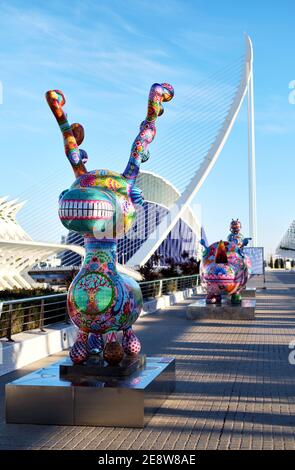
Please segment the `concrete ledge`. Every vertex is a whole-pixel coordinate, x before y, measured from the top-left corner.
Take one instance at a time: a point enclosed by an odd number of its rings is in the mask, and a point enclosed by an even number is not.
[[[155,298],[144,302],[143,306],[143,310],[141,316],[149,314],[155,313],[159,310],[167,308],[177,303],[189,298],[193,295],[197,293],[197,288],[189,288],[182,291],[177,291],[173,293],[161,296],[162,297]]]
[[[1,350],[0,359],[0,376],[23,367],[38,360],[61,351],[61,350],[69,348],[74,342],[77,330],[75,326],[62,323],[46,329],[44,332],[33,330],[15,335],[13,336],[14,342],[9,342],[4,339],[0,339],[0,346]]]
[[[69,348],[74,343],[77,332],[77,328],[73,325],[64,324],[59,323],[51,327],[47,327],[44,332],[37,330],[32,330],[18,334],[13,336],[13,342],[9,342],[5,339],[0,339],[0,376],[21,368],[43,358]],[[179,291],[144,302],[143,309],[141,316],[154,313],[158,311],[169,307],[190,297],[197,292],[195,288],[190,288],[183,291]]]
[[[236,305],[230,304],[227,300],[223,300],[221,304],[206,304],[206,299],[199,299],[199,300],[189,305],[186,312],[187,319],[192,320],[212,319],[229,320],[251,320],[255,318],[255,314],[256,300],[252,299],[242,300],[242,303],[240,305]]]

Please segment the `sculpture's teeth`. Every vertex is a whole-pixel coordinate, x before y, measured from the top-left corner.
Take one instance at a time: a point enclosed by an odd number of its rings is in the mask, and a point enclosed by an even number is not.
[[[80,220],[91,219],[96,220],[103,219],[110,219],[113,214],[113,209],[112,204],[106,201],[91,201],[69,200],[64,200],[60,202],[59,211],[59,215],[61,219],[82,219]]]
[[[73,217],[77,217],[78,216],[77,205],[78,207],[78,202],[76,201],[74,201],[73,206]]]

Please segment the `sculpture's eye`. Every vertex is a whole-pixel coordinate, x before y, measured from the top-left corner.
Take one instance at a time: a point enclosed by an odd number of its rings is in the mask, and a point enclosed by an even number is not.
[[[62,192],[59,197],[59,201],[60,201],[62,197],[63,197],[66,192],[68,192],[68,189],[63,191]]]

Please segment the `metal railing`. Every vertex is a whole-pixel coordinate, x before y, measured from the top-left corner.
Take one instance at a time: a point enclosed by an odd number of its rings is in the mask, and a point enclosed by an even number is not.
[[[63,322],[69,323],[70,321],[67,312],[67,293],[61,293],[55,294],[0,302],[0,338],[6,338],[10,341],[13,341],[12,336],[17,333],[24,332],[34,329],[38,329],[43,332],[45,327],[56,323]],[[143,296],[144,301],[155,298],[178,291],[182,291],[189,288],[193,288],[199,285],[199,275],[193,275],[191,276],[185,276],[162,279],[151,281],[143,281],[139,282]]]
[[[60,294],[56,294],[6,301],[0,302],[0,338],[5,337],[10,341],[12,341],[12,335],[34,329],[39,329],[44,332],[44,327],[61,321],[65,322],[69,321],[67,313],[66,303],[67,295],[65,292]]]
[[[199,276],[197,273],[196,275],[165,278],[157,280],[151,281],[143,281],[139,282],[144,300],[160,297],[161,295],[165,295],[170,294],[177,291],[182,291],[189,288],[193,288],[199,285]]]
[[[37,273],[39,273],[51,271],[65,271],[80,270],[81,266],[74,265],[70,265],[68,266],[57,266],[55,267],[51,266],[42,267],[36,266],[30,269],[30,272]]]

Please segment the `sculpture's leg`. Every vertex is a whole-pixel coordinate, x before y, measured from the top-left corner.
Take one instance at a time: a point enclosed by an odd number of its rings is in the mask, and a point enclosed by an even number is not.
[[[115,365],[119,364],[122,360],[124,356],[124,351],[121,345],[118,341],[117,334],[116,332],[111,332],[107,334],[106,338],[106,342],[103,353],[103,356],[106,362],[110,365]]]
[[[141,349],[141,345],[139,340],[133,331],[131,327],[123,331],[123,336],[122,345],[125,353],[129,356],[134,356],[138,355]]]
[[[98,334],[90,333],[89,337],[88,338],[88,347],[91,355],[92,354],[99,354],[103,351],[104,347],[104,343],[102,335]]]
[[[242,300],[242,297],[240,293],[236,293],[231,296],[231,303],[234,304],[240,304]]]
[[[88,337],[88,333],[86,333],[80,330],[79,332],[76,340],[70,351],[69,355],[71,359],[74,364],[80,364],[82,363],[88,358],[89,354],[88,341],[87,343]]]

